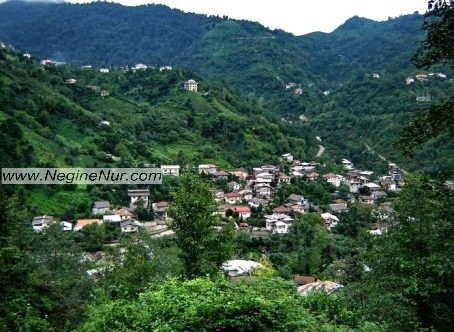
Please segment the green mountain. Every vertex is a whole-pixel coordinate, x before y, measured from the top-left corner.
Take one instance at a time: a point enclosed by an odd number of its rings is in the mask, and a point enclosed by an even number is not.
[[[450,137],[442,137],[429,143],[411,159],[405,159],[394,145],[404,124],[420,111],[452,94],[452,69],[438,68],[422,71],[417,70],[410,59],[424,38],[423,17],[417,13],[379,22],[357,17],[351,18],[332,33],[314,33],[302,36],[295,36],[280,30],[271,31],[257,23],[218,17],[185,13],[159,5],[127,7],[111,3],[69,4],[29,3],[10,1],[0,5],[0,40],[38,56],[80,65],[110,66],[115,67],[140,63],[151,65],[172,65],[196,72],[210,79],[219,80],[229,85],[232,92],[250,102],[255,111],[271,119],[283,119],[297,124],[304,115],[306,131],[321,137],[331,153],[337,158],[346,157],[354,160],[358,167],[374,168],[379,157],[369,154],[366,143],[382,155],[410,171],[422,170],[435,175],[454,169]],[[406,78],[433,72],[447,75],[446,79],[437,78],[405,84]],[[417,102],[416,97],[430,97],[430,102]],[[295,88],[286,89],[288,82],[295,82]],[[378,74],[380,79],[373,79],[373,74]],[[296,88],[300,88],[301,94],[295,94]]]
[[[134,71],[112,70],[108,73],[101,73],[98,69],[67,66],[43,65],[18,53],[0,49],[0,137],[1,167],[113,167],[117,166],[134,167],[146,164],[178,164],[182,166],[210,162],[224,168],[247,167],[257,166],[266,162],[277,162],[280,155],[289,151],[301,158],[313,156],[317,147],[314,143],[307,144],[305,138],[311,142],[308,132],[298,123],[291,125],[278,121],[273,123],[262,115],[265,111],[253,100],[247,100],[219,82],[205,80],[193,73],[178,69],[166,70],[155,68]],[[183,82],[191,78],[199,82],[199,93],[183,90]],[[57,205],[64,206],[64,200]]]

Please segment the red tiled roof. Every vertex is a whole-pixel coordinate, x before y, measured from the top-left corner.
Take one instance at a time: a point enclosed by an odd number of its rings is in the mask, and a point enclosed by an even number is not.
[[[245,206],[236,206],[235,207],[234,206],[232,210],[233,212],[242,213],[249,213],[251,212],[249,207]]]

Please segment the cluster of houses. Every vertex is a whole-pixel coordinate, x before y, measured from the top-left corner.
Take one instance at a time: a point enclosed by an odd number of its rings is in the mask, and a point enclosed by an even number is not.
[[[217,214],[226,218],[233,216],[239,220],[238,229],[250,228],[246,221],[252,216],[251,208],[269,207],[270,214],[264,216],[264,226],[263,231],[280,234],[288,233],[296,214],[308,212],[310,208],[314,208],[309,200],[297,193],[290,194],[286,199],[285,203],[279,206],[273,206],[273,198],[278,187],[289,183],[294,178],[304,177],[308,181],[326,181],[335,187],[346,186],[350,190],[349,202],[358,202],[364,204],[373,204],[382,203],[382,208],[391,209],[390,203],[385,201],[387,197],[387,192],[399,190],[404,184],[404,178],[400,169],[394,164],[389,164],[389,174],[378,178],[374,181],[369,180],[374,172],[357,170],[349,160],[343,158],[342,163],[344,170],[343,174],[328,173],[321,175],[317,172],[320,166],[316,161],[304,162],[295,159],[291,153],[281,155],[281,160],[287,172],[283,171],[284,167],[273,165],[264,165],[254,168],[249,172],[242,168],[231,170],[224,170],[213,164],[202,164],[197,166],[198,173],[209,177],[216,183],[226,184],[213,190],[213,198],[218,204]],[[129,206],[114,210],[109,201],[100,201],[94,202],[91,214],[100,218],[77,220],[74,225],[62,221],[62,229],[78,231],[87,225],[93,223],[118,223],[123,233],[137,232],[141,228],[149,229],[150,223],[140,222],[134,218],[133,212],[140,204],[145,208],[151,208],[154,213],[154,226],[166,224],[169,220],[167,212],[171,203],[167,201],[149,202],[150,193],[149,189],[128,189]],[[329,230],[333,228],[341,221],[336,214],[348,210],[348,202],[341,199],[334,199],[326,211],[319,211],[321,220]],[[34,231],[40,231],[57,220],[50,216],[40,216],[33,219],[32,223]],[[180,176],[180,165],[161,165],[162,176]],[[378,235],[381,231],[377,229],[370,232]]]

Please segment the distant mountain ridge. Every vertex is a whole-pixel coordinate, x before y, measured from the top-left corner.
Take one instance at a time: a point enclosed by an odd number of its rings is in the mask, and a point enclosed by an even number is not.
[[[190,70],[210,79],[221,80],[271,118],[290,123],[306,119],[307,133],[315,129],[320,137],[333,145],[327,152],[338,149],[339,156],[355,159],[356,165],[361,158],[353,158],[367,152],[362,144],[366,141],[376,149],[410,170],[428,170],[435,173],[442,168],[449,168],[453,163],[452,158],[436,156],[433,152],[437,145],[433,142],[412,161],[404,160],[392,144],[397,138],[403,125],[416,113],[430,105],[417,102],[417,97],[432,95],[431,102],[440,101],[452,92],[452,70],[441,68],[432,69],[447,74],[448,79],[406,84],[406,78],[429,72],[417,70],[412,62],[411,57],[424,39],[423,16],[416,13],[380,22],[354,16],[331,33],[312,33],[298,37],[281,30],[270,30],[257,23],[205,15],[186,13],[160,5],[148,5],[128,7],[113,3],[66,4],[30,3],[16,1],[0,4],[0,41],[11,44],[38,57],[48,57],[73,64],[117,67],[142,63],[149,65],[171,65]],[[294,88],[286,89],[290,82]],[[450,148],[442,153],[449,154]]]

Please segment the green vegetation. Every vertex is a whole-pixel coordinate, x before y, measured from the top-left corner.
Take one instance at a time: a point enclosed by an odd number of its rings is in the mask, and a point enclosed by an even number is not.
[[[424,65],[432,64],[433,75],[406,85],[404,80],[419,73],[405,58],[422,35],[417,33],[420,16],[415,14],[381,23],[354,17],[333,33],[295,37],[280,31],[269,31],[254,23],[183,13],[160,6],[142,6],[143,17],[135,9],[102,2],[86,5],[8,3],[0,5],[0,31],[27,45],[33,41],[28,29],[39,31],[42,23],[53,34],[43,35],[37,47],[53,56],[85,60],[88,53],[95,64],[142,62],[136,55],[145,54],[157,64],[171,61],[197,69],[201,60],[208,79],[182,69],[162,70],[155,68],[133,71],[122,68],[101,74],[97,69],[68,66],[44,66],[14,50],[0,49],[0,167],[105,166],[140,166],[166,163],[183,165],[182,178],[166,177],[162,186],[150,188],[152,202],[172,199],[169,215],[174,236],[154,237],[144,230],[127,235],[111,224],[85,226],[80,233],[64,232],[57,223],[36,234],[31,231],[30,216],[47,213],[70,220],[89,215],[93,200],[108,200],[119,206],[127,203],[125,186],[0,186],[0,331],[354,331],[450,331],[454,325],[454,267],[453,191],[445,182],[453,170],[452,133],[452,81],[434,73],[450,71],[436,63],[453,60],[435,36],[443,37],[451,52],[452,37],[445,28],[452,19],[452,0],[432,1],[435,19],[428,27],[429,38],[419,54]],[[233,231],[232,219],[214,216],[215,208],[207,176],[198,177],[190,172],[197,163],[214,163],[228,169],[276,162],[282,153],[289,152],[301,159],[315,156],[315,132],[329,150],[320,160],[324,172],[341,170],[332,159],[349,158],[358,166],[385,172],[387,164],[377,156],[378,152],[415,170],[442,176],[436,180],[420,174],[406,176],[403,189],[389,196],[392,207],[348,203],[348,210],[337,215],[341,221],[329,231],[315,208],[325,210],[334,197],[347,198],[348,188],[336,189],[324,181],[293,180],[275,190],[274,205],[283,204],[291,193],[302,194],[317,206],[307,214],[295,215],[289,234],[271,234],[261,231]],[[292,279],[297,273],[340,283],[346,287],[331,294],[316,292],[302,297]],[[228,278],[219,267],[227,259],[254,259],[265,267],[241,278]],[[420,145],[413,158],[403,159],[392,146],[402,128],[402,123],[414,118],[400,140],[411,150]],[[130,26],[152,31],[138,42],[122,44]],[[252,208],[251,224],[263,227],[263,215],[271,212],[272,206]],[[286,81],[305,82],[302,96],[285,90]],[[199,81],[199,93],[184,91],[181,84],[190,77]],[[141,218],[152,219],[154,214],[140,204],[135,211]],[[375,225],[384,226],[382,235],[372,235],[370,229]],[[416,96],[430,96],[435,103],[416,102]],[[14,16],[24,29],[14,29],[10,19]],[[135,57],[122,51],[119,45],[127,45]],[[305,124],[296,118],[303,113],[310,120]],[[85,30],[71,37],[69,32],[80,29],[79,22]],[[147,15],[155,15],[159,20],[146,20]],[[212,79],[225,74],[225,82]],[[122,24],[111,23],[122,16]],[[167,31],[158,28],[172,23]]]
[[[271,153],[255,139],[270,140],[266,130],[256,133],[251,142],[251,133],[232,130],[229,122],[239,123],[241,118],[235,117],[224,107],[226,101],[228,110],[241,94],[243,102],[232,106],[242,114],[264,115],[280,126],[291,122],[303,125],[305,130],[287,129],[295,136],[303,138],[307,145],[302,149],[315,154],[316,145],[315,136],[321,137],[331,158],[349,158],[359,167],[372,169],[377,172],[385,171],[386,163],[360,143],[366,142],[378,153],[409,171],[422,171],[431,175],[446,176],[453,168],[453,147],[449,135],[432,138],[418,149],[411,158],[404,156],[395,145],[404,126],[415,115],[453,94],[452,70],[440,65],[424,71],[418,70],[410,61],[425,37],[423,27],[424,17],[416,13],[379,22],[357,17],[350,18],[331,34],[315,33],[298,37],[279,30],[270,31],[257,23],[203,15],[188,14],[159,5],[127,7],[111,3],[65,4],[22,3],[18,0],[1,4],[0,19],[0,35],[3,42],[10,43],[39,57],[47,57],[74,64],[115,67],[143,63],[150,65],[171,65],[195,71],[213,79],[220,80],[231,87],[227,92],[204,85],[204,92],[219,93],[214,99],[223,98],[224,103],[212,102],[211,107],[219,116],[212,126],[200,128],[208,135],[214,130],[228,130],[231,134],[228,145],[242,149],[233,156],[240,160],[258,149],[265,152],[257,160]],[[181,141],[175,142],[172,138],[179,131],[160,125],[153,130],[163,130],[171,135],[156,138],[167,146],[153,149],[153,155],[161,160],[170,155],[177,155],[181,147],[188,159],[212,159],[222,164],[223,145],[219,150],[213,145],[199,149],[192,149]],[[171,86],[155,85],[146,88],[150,80],[144,76],[139,86],[119,75],[111,75],[119,78],[120,92],[139,100],[154,103],[171,90]],[[447,74],[446,80],[435,76],[424,82],[405,83],[406,78],[431,72]],[[119,110],[133,106],[110,100],[95,104],[97,110],[108,104]],[[174,121],[171,126],[184,127],[184,121],[193,124],[187,108],[181,121]],[[294,89],[285,89],[288,82],[295,82],[303,91],[301,95],[296,94]],[[155,108],[155,114],[167,120],[166,109]],[[416,97],[430,97],[430,102],[417,102]],[[190,98],[189,102],[197,108],[201,101]],[[304,115],[309,122],[300,123],[299,115]],[[113,87],[106,84],[103,88],[113,93]],[[432,42],[436,43],[438,34],[434,32]],[[170,83],[181,82],[181,78],[174,78]],[[179,100],[176,104],[185,105],[186,100]],[[46,121],[46,113],[42,113],[42,121]],[[449,23],[440,23],[440,30]],[[300,145],[296,142],[289,147],[294,148]],[[448,112],[446,123],[451,123]],[[372,78],[375,72],[381,78]],[[244,148],[243,141],[251,148]],[[277,144],[284,147],[284,141]]]
[[[176,243],[180,250],[180,255],[183,265],[183,273],[186,278],[192,278],[217,274],[222,263],[230,258],[233,250],[233,224],[230,222],[222,225],[218,217],[212,215],[216,210],[216,204],[213,199],[211,189],[199,176],[187,174],[181,180],[180,188],[173,195],[173,203],[169,211],[169,216],[173,219],[170,223],[169,228],[175,232],[176,239]]]
[[[94,69],[82,69],[70,66],[43,66],[16,53],[2,49],[0,53],[0,64],[3,69],[0,74],[0,132],[2,159],[0,167],[69,167],[108,167],[117,166],[132,167],[147,164],[178,164],[186,168],[205,162],[211,162],[228,169],[241,166],[249,168],[267,162],[275,162],[281,154],[291,151],[300,158],[305,158],[310,151],[303,137],[306,132],[300,124],[286,125],[282,123],[273,123],[261,114],[266,112],[220,83],[207,81],[196,75],[178,69],[162,71],[155,69],[123,72],[119,70],[106,74]],[[22,188],[19,196],[34,214],[52,214],[63,216],[68,206],[73,205],[77,215],[86,216],[94,199],[111,199],[121,204],[124,199],[125,188],[96,188],[81,186],[66,186],[64,191],[55,186],[33,186]],[[183,82],[191,77],[199,81],[199,94],[183,90]],[[167,187],[156,189],[156,198],[167,199],[171,196]],[[109,91],[109,96],[101,97],[101,91]],[[65,83],[68,78],[76,79],[76,83]],[[122,195],[112,190],[117,189]]]

